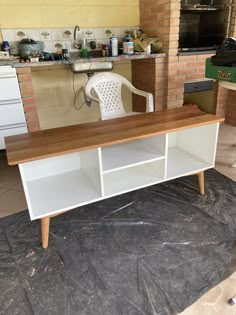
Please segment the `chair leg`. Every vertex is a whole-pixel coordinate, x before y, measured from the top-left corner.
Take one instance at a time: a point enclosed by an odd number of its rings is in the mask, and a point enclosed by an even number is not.
[[[231,165],[231,167],[236,168],[236,159]]]
[[[50,221],[50,217],[43,217],[45,218],[41,218],[41,234],[42,248],[46,249],[47,248],[48,248],[49,232]]]
[[[200,172],[197,174],[198,176],[199,190],[201,195],[204,195],[204,171]]]
[[[236,304],[236,296],[233,297],[228,300],[228,304],[232,305]]]

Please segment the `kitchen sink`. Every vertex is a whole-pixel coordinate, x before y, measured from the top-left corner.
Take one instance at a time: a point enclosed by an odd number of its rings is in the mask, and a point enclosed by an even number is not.
[[[113,69],[113,65],[111,61],[98,60],[97,58],[101,57],[101,51],[92,51],[94,52],[89,52],[88,58],[82,58],[80,52],[71,53],[70,58],[71,63],[70,66],[72,72],[79,73],[91,73],[105,71],[110,71]],[[93,58],[96,58],[96,60],[93,60]]]
[[[80,73],[91,73],[103,71],[108,71],[112,70],[113,66],[111,61],[91,61],[93,60],[86,62],[77,61],[73,61],[72,65],[71,63],[70,66],[70,67],[73,72]]]

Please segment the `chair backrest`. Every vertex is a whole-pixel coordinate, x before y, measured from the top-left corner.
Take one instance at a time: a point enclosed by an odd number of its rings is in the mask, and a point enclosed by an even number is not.
[[[121,89],[123,84],[129,87],[133,85],[127,80],[127,79],[115,73],[104,73],[100,73],[96,74],[89,79],[85,87],[85,93],[89,98],[99,102],[100,104],[101,115],[101,119],[108,119],[125,115],[125,112],[122,100]],[[96,95],[97,95],[98,99],[92,95],[92,91],[95,91]]]

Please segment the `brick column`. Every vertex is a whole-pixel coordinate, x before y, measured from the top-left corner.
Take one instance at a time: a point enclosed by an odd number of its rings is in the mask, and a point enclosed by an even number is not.
[[[151,60],[146,59],[134,61],[132,63],[132,83],[138,88],[152,93],[154,98],[154,105],[155,111],[166,108],[168,87],[167,86],[167,67],[168,69],[167,57],[162,58],[158,58]],[[158,35],[162,41],[163,45],[162,51],[168,53],[170,29],[171,9],[171,4],[170,0],[139,0],[140,7],[140,26],[144,33]]]
[[[217,98],[216,115],[219,115],[225,117],[226,111],[227,102],[228,98],[229,90],[224,88],[223,88],[218,84]]]
[[[161,57],[163,58],[159,58],[136,60],[132,60],[132,82],[135,87],[142,90],[152,93],[154,102],[154,111],[160,110],[165,107],[165,85],[166,87],[165,63],[166,57]],[[145,98],[135,95],[134,94],[133,99],[134,108],[133,106],[133,111],[145,111]]]
[[[25,67],[23,68],[16,68],[17,72],[18,80],[20,88],[22,100],[28,131],[28,132],[32,132],[40,130],[39,118],[38,115],[34,93],[33,85],[32,81],[31,68],[29,67]]]

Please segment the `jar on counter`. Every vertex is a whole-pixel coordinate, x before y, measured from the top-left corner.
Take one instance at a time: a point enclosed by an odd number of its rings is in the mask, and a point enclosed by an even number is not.
[[[108,56],[109,56],[109,45],[107,44],[103,44],[102,47],[102,55],[103,57]]]
[[[124,42],[123,45],[123,54],[132,55],[134,52],[134,44],[131,40],[130,42]]]
[[[134,44],[132,40],[132,36],[130,35],[126,35],[125,40],[125,42],[123,42],[123,54],[132,55],[134,52]]]

